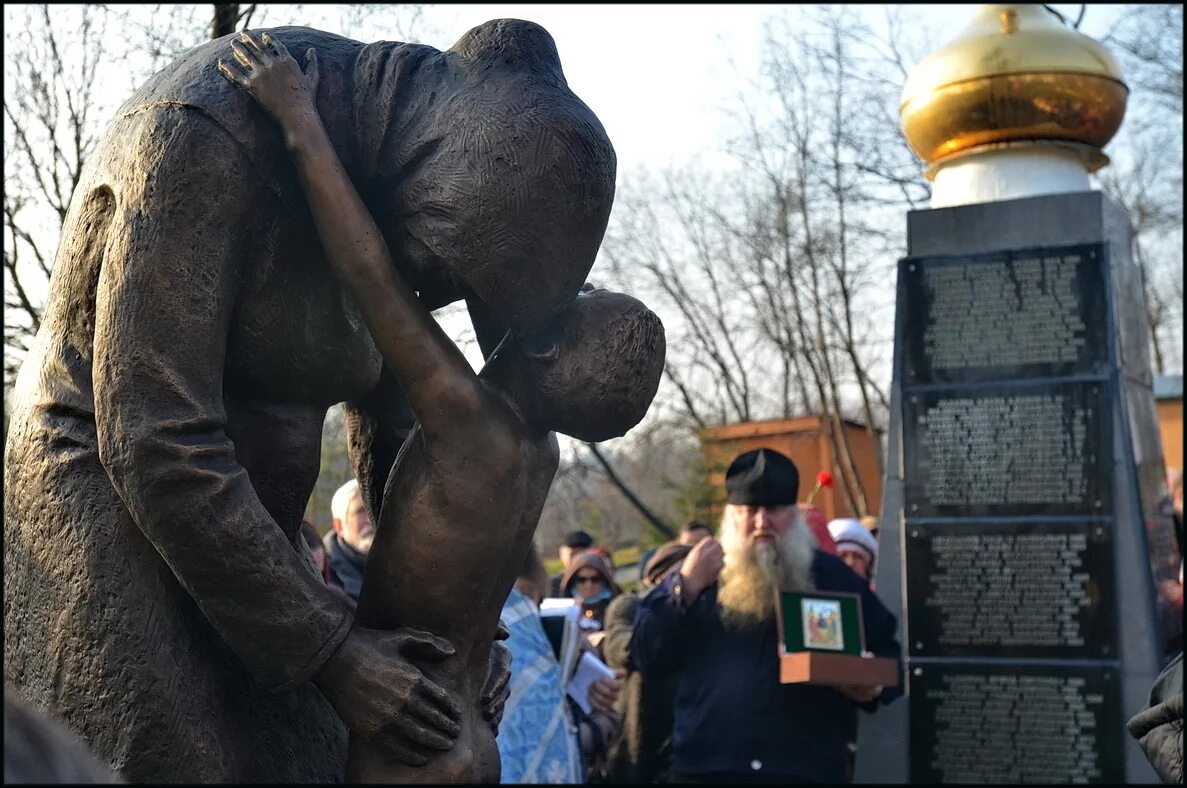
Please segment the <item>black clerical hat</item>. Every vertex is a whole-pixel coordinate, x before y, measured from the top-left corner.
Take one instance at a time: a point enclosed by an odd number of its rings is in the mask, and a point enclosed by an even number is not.
[[[758,506],[781,506],[797,503],[799,476],[796,466],[788,457],[770,448],[761,448],[740,454],[731,464],[726,473],[727,502],[731,504]]]

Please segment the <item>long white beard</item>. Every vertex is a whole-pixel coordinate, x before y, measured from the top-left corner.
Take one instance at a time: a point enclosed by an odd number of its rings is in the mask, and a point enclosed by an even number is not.
[[[740,525],[727,513],[723,520],[721,535],[725,565],[720,577],[717,600],[722,621],[727,627],[739,629],[762,622],[774,614],[776,590],[803,591],[812,589],[811,567],[818,542],[797,512],[791,527],[772,541],[750,542],[742,532]]]

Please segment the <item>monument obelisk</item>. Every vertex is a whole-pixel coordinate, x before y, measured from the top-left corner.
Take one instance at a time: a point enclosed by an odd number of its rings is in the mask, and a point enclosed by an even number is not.
[[[1088,175],[1109,162],[1102,149],[1121,125],[1128,93],[1117,62],[1099,43],[1069,28],[1041,5],[983,5],[958,38],[920,63],[907,80],[900,109],[904,132],[934,185],[930,209],[908,214],[908,250],[898,269],[894,368],[878,591],[902,622],[909,697],[861,722],[856,781],[945,782],[1153,782],[1155,775],[1123,723],[1144,706],[1151,683],[1182,642],[1182,598],[1159,592],[1178,575],[1180,556],[1159,500],[1164,491],[1161,448],[1154,407],[1142,284],[1131,256],[1131,226],[1123,210],[1091,186]]]

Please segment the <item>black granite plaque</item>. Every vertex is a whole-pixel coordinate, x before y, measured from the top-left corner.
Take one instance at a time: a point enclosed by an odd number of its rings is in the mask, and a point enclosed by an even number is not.
[[[1110,423],[1103,385],[1092,382],[1057,382],[1034,385],[987,385],[969,389],[910,391],[904,394],[904,491],[907,517],[1067,515],[1101,515],[1110,511],[1109,454]]]
[[[1123,732],[1118,671],[1113,667],[980,664],[915,665],[909,673],[910,711],[910,783],[993,783],[1004,784],[1055,783],[1122,783],[1125,778],[1121,737]]]
[[[911,258],[905,261],[903,288],[912,308],[903,314],[902,334],[906,384],[966,382],[1034,377],[1053,377],[1088,373],[1107,361],[1106,312],[1101,245],[1006,251],[957,257]]]
[[[1117,653],[1115,621],[1115,591],[1109,523],[1016,523],[1006,526],[967,521],[942,525],[907,524],[906,541],[909,653],[913,656],[973,656],[1045,658],[1114,658]]]
[[[860,781],[1027,784],[1150,782],[1155,775],[1126,730],[1125,720],[1140,708],[1163,659],[1181,642],[1182,602],[1172,578],[1179,558],[1161,508],[1164,503],[1140,270],[1132,260],[1132,236],[1125,212],[1098,192],[1041,196],[913,212],[908,221],[908,255],[898,266],[894,365],[878,594],[901,621],[908,682],[905,711],[892,705],[862,724],[856,775]]]

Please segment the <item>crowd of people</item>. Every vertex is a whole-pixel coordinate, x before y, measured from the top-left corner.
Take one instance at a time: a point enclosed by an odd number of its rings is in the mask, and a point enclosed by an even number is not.
[[[782,684],[777,659],[776,590],[840,591],[859,595],[867,653],[900,660],[896,620],[873,594],[879,551],[877,519],[868,517],[829,520],[820,506],[796,501],[799,471],[790,459],[769,448],[737,456],[726,473],[727,500],[716,536],[708,524],[690,520],[675,539],[641,554],[638,590],[622,591],[611,555],[583,530],[568,533],[559,549],[560,569],[550,577],[534,547],[528,553],[500,616],[512,657],[510,692],[497,737],[504,783],[852,782],[857,753],[858,712],[872,712],[902,695],[902,680],[895,686]],[[366,559],[375,531],[357,483],[351,479],[336,492],[331,503],[332,528],[323,539],[308,521],[301,532],[317,570],[352,606],[357,604]],[[1159,679],[1151,693],[1149,708],[1130,720],[1130,729],[1163,777],[1181,775],[1181,742],[1170,726],[1181,717],[1181,654]],[[547,627],[541,607],[567,604],[576,608],[578,649],[595,657],[610,673],[588,684],[585,704],[572,691],[576,660],[565,659],[559,629]],[[1181,527],[1181,481],[1175,499],[1176,530]]]
[[[737,456],[726,473],[727,500],[717,534],[705,523],[690,520],[675,539],[641,555],[638,590],[623,591],[610,553],[583,530],[567,533],[559,549],[560,570],[550,576],[533,546],[501,613],[512,657],[510,692],[497,739],[504,783],[851,782],[856,759],[858,712],[872,712],[902,695],[902,680],[894,687],[782,684],[779,679],[775,590],[843,591],[859,595],[866,650],[873,655],[900,659],[896,620],[873,594],[879,551],[877,520],[871,517],[828,519],[821,507],[796,501],[799,471],[790,459],[768,448]],[[301,524],[310,559],[325,579],[351,606],[357,604],[365,563],[375,532],[357,483],[351,479],[336,492],[331,503],[331,528],[323,539],[309,522]],[[576,609],[578,648],[605,665],[609,673],[589,684],[585,704],[572,693],[576,660],[565,661],[559,630],[547,628],[541,608],[568,604]],[[1181,656],[1152,692],[1150,710],[1135,717],[1130,728],[1152,754],[1168,750],[1164,716],[1182,697],[1159,686],[1181,681]]]
[[[54,663],[40,686],[46,696],[75,701],[71,710],[76,722],[98,708],[104,712],[93,727],[105,727],[105,747],[126,774],[131,760],[143,759],[152,770],[183,762],[198,778],[231,774],[230,763],[243,774],[268,777],[309,755],[321,755],[291,774],[330,774],[338,767],[321,743],[334,737],[312,738],[313,747],[296,738],[249,739],[259,731],[323,732],[327,700],[353,733],[352,757],[374,737],[394,738],[394,719],[402,728],[400,748],[411,753],[406,740],[445,751],[451,742],[429,728],[455,731],[453,705],[438,687],[419,682],[409,685],[439,701],[411,706],[407,696],[372,704],[373,696],[393,689],[389,677],[406,677],[404,660],[391,656],[410,644],[439,661],[457,654],[457,641],[470,636],[470,631],[441,632],[423,637],[385,632],[369,614],[391,600],[417,612],[445,599],[498,612],[512,661],[507,702],[488,702],[501,692],[481,690],[484,735],[499,727],[497,743],[505,782],[658,782],[763,783],[852,781],[860,711],[870,713],[901,696],[903,688],[898,622],[873,593],[878,554],[877,531],[859,520],[830,521],[819,507],[797,501],[799,470],[788,457],[767,448],[744,452],[732,462],[725,476],[727,499],[717,531],[703,523],[690,523],[678,539],[655,549],[642,564],[641,591],[623,593],[611,555],[584,532],[573,532],[561,549],[562,571],[550,582],[534,548],[528,549],[506,600],[496,572],[486,579],[500,592],[494,597],[470,586],[467,599],[435,587],[436,577],[457,578],[456,565],[439,570],[416,553],[372,548],[377,532],[357,483],[353,479],[336,492],[331,505],[333,527],[323,541],[309,522],[301,525],[301,561],[288,550],[297,518],[276,517],[276,512],[303,505],[302,495],[280,494],[271,486],[293,466],[280,455],[316,433],[321,421],[295,414],[309,410],[308,402],[284,402],[258,411],[296,426],[268,428],[270,421],[243,417],[258,410],[247,383],[223,404],[218,383],[230,357],[242,366],[267,352],[228,345],[222,334],[244,299],[234,299],[250,276],[241,275],[236,229],[196,255],[195,298],[158,300],[143,285],[173,287],[170,277],[145,277],[136,253],[123,262],[107,262],[105,288],[115,293],[107,304],[125,307],[109,336],[93,338],[98,397],[48,373],[38,408],[80,414],[67,440],[70,463],[41,449],[61,437],[61,412],[39,425],[33,416],[23,421],[27,442],[8,466],[34,468],[21,478],[28,492],[18,498],[25,522],[11,533],[29,541],[31,556],[83,556],[73,564],[63,561],[47,572],[41,561],[29,561],[28,586],[49,583],[52,574],[66,580],[25,595],[34,602],[75,596],[84,601],[71,608],[49,606],[52,616],[33,610],[13,628],[25,639],[23,664],[11,671],[15,675],[46,669],[42,639],[62,658],[61,642],[91,646]],[[375,157],[354,137],[344,144],[324,127],[319,116],[316,49],[308,49],[305,73],[290,59],[276,62],[270,53],[288,57],[265,36],[263,48],[248,32],[231,46],[238,64],[216,63],[222,74],[248,92],[277,124],[294,156],[280,164],[282,176],[298,170],[301,192],[289,194],[303,210],[256,213],[287,217],[280,230],[312,215],[323,249],[336,273],[347,280],[371,339],[365,341],[359,320],[349,320],[378,370],[379,356],[419,420],[415,439],[405,443],[392,490],[407,493],[408,508],[383,507],[397,516],[379,531],[380,542],[399,525],[422,537],[438,539],[435,559],[461,558],[460,565],[480,566],[494,551],[461,555],[473,534],[517,527],[522,542],[529,541],[556,465],[554,429],[591,442],[622,433],[640,420],[653,398],[663,364],[663,332],[657,317],[632,298],[583,288],[576,306],[566,307],[563,323],[553,320],[550,327],[573,326],[564,332],[526,331],[490,357],[481,381],[417,301],[417,292],[393,272],[407,256],[374,240],[382,236],[337,155],[344,145],[360,158]],[[781,591],[848,595],[859,608],[862,656],[885,658],[898,665],[898,679],[883,686],[862,679],[857,673],[841,685],[784,681],[778,657],[782,644]],[[6,781],[18,782],[62,754],[57,779],[82,782],[107,780],[112,775],[78,741],[5,696]],[[569,193],[587,196],[589,211],[569,211],[571,200],[550,200],[559,212],[535,211],[538,220],[573,214],[573,221],[547,230],[565,241],[555,250],[597,248],[613,188],[613,154],[603,132],[579,137],[557,136],[564,144],[540,143],[523,149],[568,154],[579,148],[590,153],[586,171],[602,174],[603,185],[594,189],[592,177],[555,181]],[[474,29],[457,47],[478,74],[493,68],[526,66],[520,86],[564,86],[550,39],[533,25],[499,23]],[[1156,682],[1148,712],[1131,721],[1131,729],[1153,761],[1181,773],[1182,654]],[[184,205],[197,187],[182,178],[178,190],[159,190],[144,210],[122,211],[137,224],[144,258],[173,259],[150,242],[165,238],[182,245],[184,234],[158,232],[168,219],[185,224]],[[344,78],[340,56],[352,48],[345,41],[324,50],[330,79],[320,95],[323,107],[367,97],[363,79]],[[506,463],[471,463],[462,484],[453,484],[454,462],[464,469],[471,456],[485,456],[464,426],[500,422],[479,445],[525,462],[522,477],[536,482],[508,486]],[[557,132],[577,127],[602,130],[580,102],[566,102],[569,94],[528,94],[540,107],[556,101]],[[499,273],[500,263],[531,259],[556,262],[550,254],[519,254],[531,245],[504,242],[493,262],[486,254],[465,254],[487,272]],[[177,161],[153,154],[181,172],[195,159],[215,161],[221,157],[201,156],[204,134],[182,127]],[[207,536],[233,558],[218,566],[193,563],[195,533]],[[321,357],[354,356],[326,352],[321,341],[311,347],[285,358],[309,362],[289,364],[298,376],[317,372]],[[353,379],[350,384],[319,392],[319,401],[331,402],[367,393],[378,381]],[[42,372],[58,367],[87,377],[92,360],[75,351],[69,359],[50,353]],[[523,201],[510,198],[514,216],[485,217],[484,235],[507,241],[503,219],[516,223]],[[94,293],[67,292],[68,315],[45,324],[73,329],[76,302],[95,306]],[[190,316],[210,317],[215,330],[202,332],[159,305],[186,306]],[[476,303],[487,307],[463,274],[449,269],[438,277],[462,289]],[[488,128],[494,102],[481,103],[470,123],[458,126],[464,131]],[[201,87],[183,70],[169,72],[174,83],[222,100],[224,94]],[[134,534],[130,548],[108,563],[98,559],[118,545],[111,535]],[[267,306],[240,332],[260,344],[259,326],[269,322]],[[277,62],[296,68],[297,81],[282,82],[265,74]],[[68,629],[89,616],[105,627],[93,638]],[[358,613],[353,619],[321,589],[319,577]],[[461,622],[452,603],[437,608],[435,622]],[[188,726],[171,726],[179,709],[194,705],[198,710]],[[174,340],[181,325],[187,338],[209,334],[208,348]],[[252,434],[260,436],[250,480],[238,461],[253,454]],[[463,71],[421,70],[448,77],[452,88],[465,82]],[[53,541],[62,532],[100,535],[101,540]],[[65,528],[41,511],[63,507],[62,521],[87,527]],[[319,337],[314,325],[276,335]],[[287,387],[261,373],[268,396]],[[126,623],[122,614],[138,609],[156,614]],[[367,48],[355,59],[366,66],[374,54],[391,50]],[[222,432],[208,427],[227,421],[225,410],[240,413]],[[203,513],[199,528],[185,527],[191,510]],[[161,625],[160,613],[168,609],[186,611]],[[593,256],[574,253],[575,267],[592,262]],[[210,75],[215,62],[189,58]],[[304,691],[300,704],[283,705],[294,691]],[[460,686],[470,687],[469,676],[451,669]],[[606,351],[604,335],[626,338]],[[500,653],[487,642],[469,645],[485,652]],[[508,137],[545,127],[531,122]],[[79,276],[80,287],[94,289],[93,277]],[[353,97],[338,97],[341,86],[357,88]],[[248,236],[256,225],[245,219],[237,223]],[[250,210],[253,200],[244,198],[233,208]],[[52,348],[80,344],[72,341],[42,343]],[[228,505],[208,506],[209,498],[224,497]],[[574,399],[589,392],[586,412]],[[81,209],[75,214],[89,222],[94,211]],[[142,180],[141,166],[122,167]],[[500,674],[492,658],[486,679]],[[385,102],[361,101],[362,106],[386,108]],[[29,758],[8,757],[9,745]],[[413,713],[393,713],[393,706],[414,708]],[[123,660],[108,660],[108,651],[122,652]],[[116,697],[135,699],[117,706],[108,702]],[[499,538],[488,543],[499,548],[512,542]],[[564,610],[564,616],[544,616],[544,610]],[[362,179],[380,177],[363,166]],[[429,248],[433,261],[449,255]],[[420,569],[428,582],[409,580]],[[552,195],[557,189],[530,189],[534,193]],[[534,57],[533,41],[546,43]],[[80,502],[71,510],[63,502],[73,498]],[[430,217],[442,224],[443,208]],[[451,148],[436,158],[451,161]],[[174,744],[194,745],[180,754]],[[181,593],[187,604],[170,605]],[[272,243],[268,255],[285,251]],[[189,703],[204,698],[210,708]],[[499,183],[525,180],[501,176]],[[223,699],[248,700],[223,706]],[[527,295],[540,302],[537,287]],[[147,139],[160,135],[146,126]],[[376,571],[378,556],[389,560]],[[411,592],[428,591],[410,602]],[[148,702],[164,698],[157,710]],[[164,589],[157,599],[144,595]],[[310,626],[316,607],[318,626]],[[168,569],[181,584],[173,586]],[[222,269],[234,271],[228,282]],[[418,97],[402,90],[393,95]],[[234,587],[240,597],[224,593]],[[200,670],[204,681],[192,682]],[[111,411],[112,419],[95,418]]]
[[[623,592],[611,554],[584,530],[567,533],[559,549],[560,569],[550,576],[533,546],[500,615],[512,657],[510,692],[497,737],[504,783],[605,783],[847,781],[853,777],[858,710],[872,711],[901,695],[901,687],[831,686],[780,683],[775,615],[775,590],[845,591],[860,595],[867,650],[875,655],[899,658],[896,621],[871,592],[878,551],[876,520],[828,519],[820,507],[797,502],[798,470],[790,459],[769,448],[739,455],[726,474],[727,501],[717,533],[706,523],[690,520],[675,539],[641,555],[638,589]],[[309,522],[301,527],[316,570],[353,606],[357,604],[365,563],[375,532],[357,482],[350,480],[333,495],[330,528],[323,540]],[[561,631],[547,613],[571,605],[578,651],[603,667],[605,673],[577,692],[577,658],[566,656]]]
[[[726,473],[727,498],[717,535],[705,523],[690,521],[676,539],[643,553],[639,590],[622,591],[609,553],[584,531],[568,533],[559,551],[561,569],[551,578],[534,546],[526,555],[500,616],[512,658],[509,694],[497,734],[503,783],[724,783],[853,782],[858,711],[872,712],[902,695],[902,677],[895,686],[783,684],[779,676],[776,591],[846,592],[858,596],[867,654],[900,659],[896,620],[872,593],[879,552],[876,519],[840,518],[825,523],[820,508],[795,501],[799,471],[790,459],[769,448],[737,456]],[[27,711],[15,697],[5,699],[6,779],[36,776],[47,781],[116,782],[114,775],[51,719]],[[358,603],[363,567],[375,533],[357,483],[351,479],[336,492],[331,503],[332,527],[323,539],[307,520],[300,530],[312,565],[352,606]],[[1129,728],[1165,782],[1182,782],[1182,654],[1177,656],[1151,689],[1149,705],[1129,721]],[[541,607],[573,606],[576,650],[604,665],[607,673],[574,692],[576,659],[565,656],[562,630],[547,626]]]

